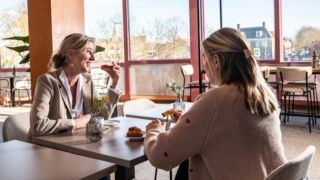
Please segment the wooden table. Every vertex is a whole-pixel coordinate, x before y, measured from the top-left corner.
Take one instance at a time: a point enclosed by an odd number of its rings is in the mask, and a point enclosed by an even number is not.
[[[102,140],[97,142],[87,142],[85,134],[85,129],[75,130],[77,131],[53,135],[34,137],[32,142],[42,145],[64,151],[88,157],[106,161],[114,163],[117,165],[117,170],[115,174],[117,180],[130,180],[135,177],[134,166],[138,164],[147,160],[147,158],[144,152],[143,141],[131,141],[125,136],[127,132],[129,127],[136,126],[145,131],[145,127],[149,122],[144,120],[126,117],[118,117],[114,118],[121,122],[110,130],[104,133]]]
[[[15,140],[2,143],[0,143],[0,179],[14,179],[33,180],[40,179],[38,180],[47,179],[66,179],[70,180],[75,179],[98,179],[106,176],[115,171],[116,169],[114,164],[99,160],[89,158],[40,146]]]
[[[145,110],[137,112],[133,112],[126,114],[126,117],[140,118],[142,119],[153,120],[155,119],[166,120],[166,118],[162,116],[162,113],[168,110],[169,109],[173,108],[173,104],[166,104],[164,105],[159,105],[158,107],[152,108]],[[189,102],[185,102],[185,111],[189,110],[191,107],[193,103]]]

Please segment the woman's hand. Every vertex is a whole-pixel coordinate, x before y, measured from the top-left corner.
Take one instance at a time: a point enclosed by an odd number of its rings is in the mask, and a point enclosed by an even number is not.
[[[175,122],[176,123],[183,112],[180,110],[173,109],[168,111],[170,114],[170,116],[174,123]]]
[[[159,120],[152,120],[146,127],[146,131],[150,131],[148,130],[156,128],[162,125],[161,121]]]
[[[75,120],[75,129],[81,128],[85,128],[87,123],[90,121],[91,115],[89,114],[85,114],[87,115],[81,115],[76,119]]]
[[[120,66],[118,64],[114,63],[113,66],[109,66],[105,65],[107,66],[102,65],[101,68],[103,70],[107,72],[111,78],[112,80],[112,88],[116,89],[116,87],[117,87],[120,76]]]

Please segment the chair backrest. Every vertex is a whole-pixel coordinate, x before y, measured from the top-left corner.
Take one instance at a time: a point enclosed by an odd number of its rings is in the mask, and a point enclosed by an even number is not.
[[[310,163],[311,159],[315,152],[315,148],[313,145],[309,145],[304,152],[299,155],[295,158],[289,161],[278,168],[269,174],[266,180],[302,180],[307,177],[307,173]]]
[[[13,115],[8,116],[5,120],[3,124],[2,135],[3,135],[3,139],[4,143],[5,141],[14,140],[14,139],[28,142],[29,141],[28,137],[28,133],[30,128],[30,119],[29,121],[30,112],[26,112],[28,113],[24,113]]]
[[[189,76],[193,75],[194,71],[193,66],[190,64],[186,64],[188,65],[182,65],[181,67],[181,71],[184,77],[185,76]]]
[[[29,78],[25,78],[23,79],[19,79],[15,81],[15,88],[19,89],[23,88],[21,89],[31,89],[31,82]]]
[[[9,81],[10,80],[1,78],[0,81],[0,89],[9,89],[10,87]]]
[[[260,66],[260,69],[262,73],[265,80],[268,80],[270,75],[270,67],[266,66]]]
[[[139,99],[127,101],[123,104],[123,115],[125,115],[131,112],[139,111],[148,109],[156,107],[157,105],[152,101],[151,100],[142,98],[143,99]]]
[[[305,81],[306,79],[306,73],[308,78],[309,77],[313,74],[312,73],[313,70],[311,66],[300,66],[298,67],[278,67],[277,70],[278,74],[281,74],[283,79],[283,81]]]

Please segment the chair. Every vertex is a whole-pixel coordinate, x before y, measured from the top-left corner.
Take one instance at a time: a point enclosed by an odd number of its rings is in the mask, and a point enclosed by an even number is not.
[[[192,81],[192,75],[194,74],[194,70],[192,65],[190,64],[186,64],[188,65],[182,65],[181,68],[180,66],[183,77],[183,88],[182,97],[184,97],[184,89],[190,89],[190,100],[191,98],[191,89],[194,88],[200,88],[199,83],[199,81]],[[210,88],[210,82],[207,80],[202,80],[202,89],[209,88]],[[189,83],[186,82],[186,78],[189,77]]]
[[[132,112],[144,110],[156,107],[157,105],[152,101],[148,99],[143,98],[141,99],[132,100],[124,102],[123,107],[123,114],[124,116],[129,113]]]
[[[269,81],[270,73],[271,70],[269,66],[260,66],[260,69],[262,73],[264,78],[268,83],[276,92],[276,94],[279,101],[281,99],[279,90],[280,84],[280,82],[278,81]]]
[[[2,134],[4,143],[5,142],[10,140],[14,140],[14,139],[23,141],[27,142],[31,141],[28,138],[28,133],[30,128],[30,124],[29,117],[30,113],[28,112],[26,113],[24,113],[13,115],[8,116],[5,120],[3,124]]]
[[[284,99],[282,106],[284,111],[283,116],[284,114],[283,123],[289,122],[289,115],[300,115],[305,116],[305,114],[300,113],[296,113],[294,109],[294,98],[297,96],[301,96],[307,98],[307,104],[308,112],[306,115],[308,116],[309,132],[311,132],[311,126],[314,125],[316,117],[315,105],[314,104],[315,102],[312,96],[315,92],[315,88],[307,81],[312,74],[312,67],[278,67],[277,70],[281,80],[281,95]]]
[[[266,180],[307,180],[308,178],[307,174],[311,159],[315,152],[315,148],[313,145],[309,145],[305,150],[304,152],[299,155],[295,158],[282,165],[273,171],[267,176]]]
[[[15,88],[14,86],[13,91],[18,92],[18,95],[19,105],[21,105],[21,92],[25,91],[27,95],[29,102],[31,102],[31,82],[29,78],[25,78],[23,79],[19,79],[15,81]]]
[[[0,97],[3,97],[4,102],[4,105],[8,105],[10,103],[8,103],[10,99],[10,84],[8,79],[0,79]],[[4,92],[4,97],[2,94],[2,92]]]
[[[267,66],[260,66],[260,69],[262,73],[265,80],[268,81],[268,79],[270,75],[270,68]]]

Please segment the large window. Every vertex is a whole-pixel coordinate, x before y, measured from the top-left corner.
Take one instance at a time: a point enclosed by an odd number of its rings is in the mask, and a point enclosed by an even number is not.
[[[28,52],[28,50],[20,53],[13,51],[5,47],[15,47],[28,45],[29,44],[22,41],[12,40],[3,40],[3,38],[18,36],[28,36],[28,29],[27,6],[27,0],[1,0],[0,5],[0,67],[2,68],[23,67],[28,67],[28,64],[18,64],[22,59]]]
[[[169,95],[173,95],[170,89],[166,88],[166,83],[173,81],[177,82],[177,84],[182,85],[183,79],[180,69],[181,64],[149,64],[147,65],[132,65],[130,68],[130,94],[133,95]]]
[[[243,0],[222,0],[222,27],[231,27],[240,30],[246,37],[250,45],[253,54],[257,60],[274,60],[275,56],[275,40],[274,36],[275,32],[274,23],[274,2],[269,0],[257,0],[253,1]],[[205,17],[206,37],[211,32],[220,28],[219,14],[219,1],[215,0],[205,0]]]
[[[190,58],[190,49],[189,4],[189,0],[181,0],[177,1],[167,0],[138,0],[140,1],[130,0],[129,2],[130,44],[131,60],[147,60],[170,59],[183,59]]]
[[[320,26],[319,22],[320,16],[319,11],[320,3],[319,1],[309,0],[302,1],[296,0],[282,0],[282,12],[283,18],[282,22],[283,34],[283,46],[284,54],[283,61],[292,61],[296,62],[307,61],[311,61],[312,57],[312,51],[316,50],[320,53],[319,49],[320,47]]]
[[[207,37],[212,33],[220,28],[220,14],[219,1],[217,0],[204,0],[204,17],[205,37]]]
[[[123,22],[122,5],[122,1],[118,0],[85,0],[85,32],[89,35],[97,38],[97,45],[104,47],[105,51],[96,54],[96,58],[97,62],[124,62],[124,52],[123,29]]]

